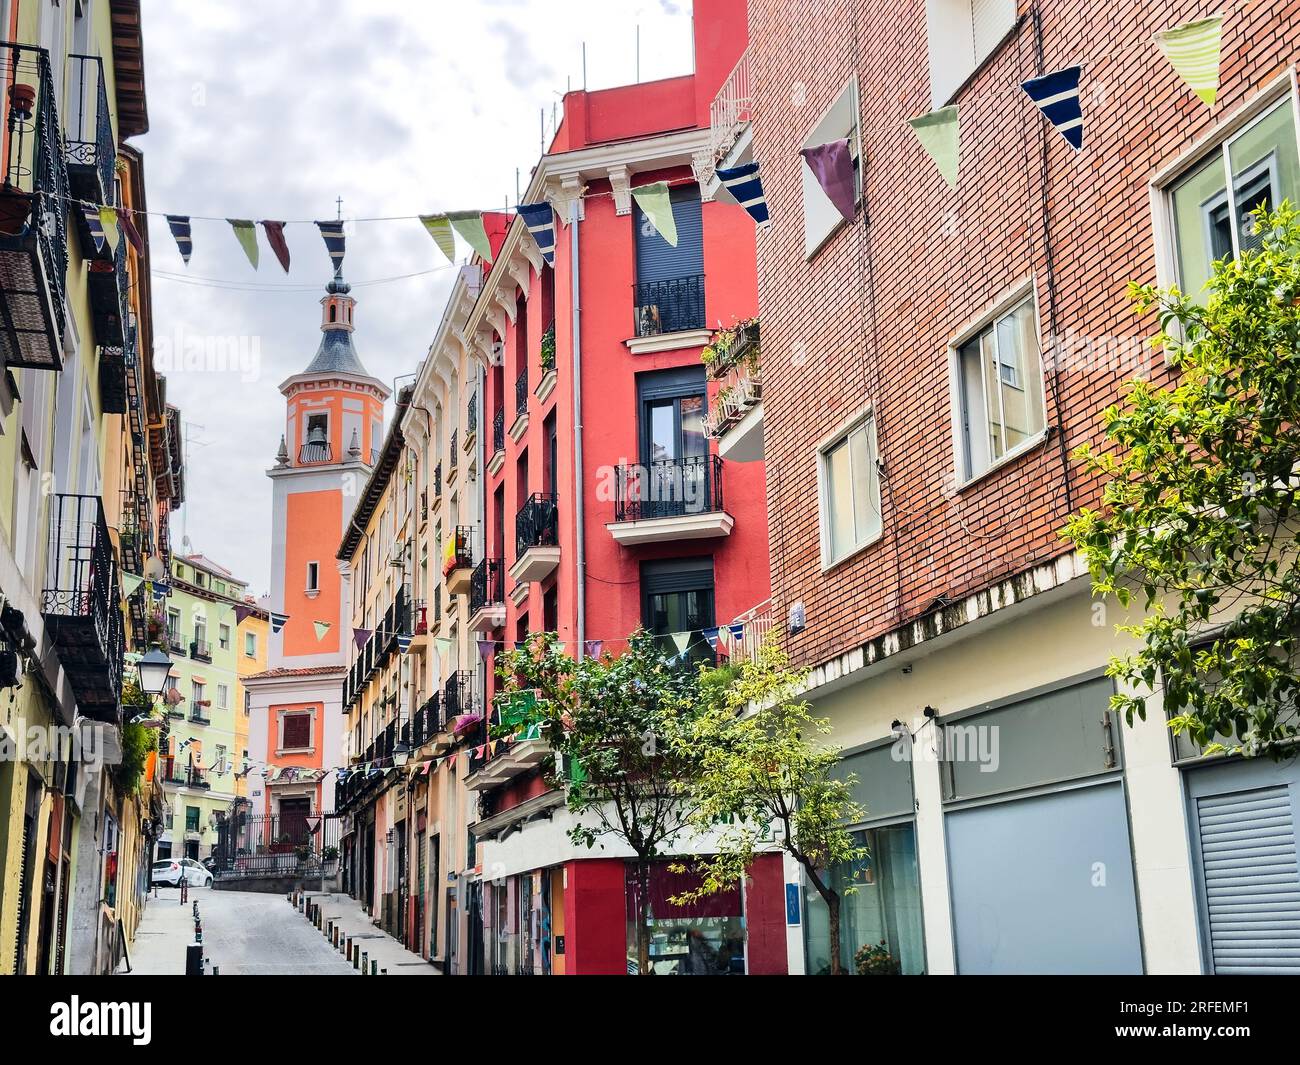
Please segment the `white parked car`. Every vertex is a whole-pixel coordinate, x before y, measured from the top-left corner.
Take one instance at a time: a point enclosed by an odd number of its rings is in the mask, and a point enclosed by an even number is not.
[[[156,861],[152,867],[152,883],[178,886],[183,878],[191,886],[211,887],[213,880],[213,874],[196,860],[175,858]]]

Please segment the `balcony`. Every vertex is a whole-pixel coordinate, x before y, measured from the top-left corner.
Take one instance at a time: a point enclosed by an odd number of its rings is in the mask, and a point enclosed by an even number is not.
[[[492,451],[487,464],[489,473],[494,475],[500,470],[504,463],[505,416],[504,408],[498,408],[493,416],[492,431]]]
[[[326,441],[309,441],[300,447],[297,460],[299,465],[319,464],[332,462],[332,445]]]
[[[605,526],[615,540],[625,546],[727,536],[731,531],[735,520],[723,510],[722,461],[713,455],[617,467],[615,482],[615,520]]]
[[[443,555],[443,574],[448,593],[452,595],[468,594],[473,564],[472,551],[473,529],[469,526],[457,526],[445,545]]]
[[[721,383],[705,423],[706,435],[718,441],[719,457],[733,461],[749,462],[763,460],[762,381],[759,354],[759,324],[756,319],[729,330],[720,330],[703,354],[713,356],[706,363],[710,377]]]
[[[88,259],[86,280],[95,337],[101,346],[119,347],[125,344],[127,333],[129,274],[127,265],[126,240],[120,239],[115,251],[105,257]]]
[[[195,710],[190,713],[188,720],[192,724],[206,726],[211,724],[211,719],[199,711]]]
[[[528,426],[528,379],[526,366],[516,379],[515,386],[515,418],[511,425],[509,432],[512,439],[517,442],[521,439]]]
[[[186,654],[188,647],[183,636],[178,632],[169,630],[167,634],[168,647],[172,652],[180,654]]]
[[[746,51],[723,83],[710,106],[710,144],[712,159],[715,164],[723,160],[740,138],[750,122],[752,102],[749,73],[748,52]]]
[[[448,459],[448,467],[446,473],[446,482],[449,486],[454,483],[458,470],[458,457],[459,453],[458,444],[458,430],[453,430],[450,435],[449,443],[450,447]]]
[[[557,381],[556,358],[556,328],[553,320],[541,337],[540,354],[540,361],[542,372],[542,378],[536,388],[535,393],[539,401],[545,401],[554,390]]]
[[[174,786],[204,790],[210,790],[211,786],[208,777],[208,769],[190,764],[177,764],[174,759],[168,758],[164,770],[163,783]],[[187,825],[187,831],[197,830]]]
[[[103,63],[101,57],[81,54],[70,54],[67,61],[68,109],[64,147],[69,186],[73,197],[97,204],[116,202],[115,173],[116,150],[109,109]],[[112,252],[101,236],[98,244],[84,211],[73,210],[84,259],[112,259]]]
[[[475,568],[471,575],[469,596],[470,624],[471,631],[485,633],[500,627],[505,623],[503,568],[501,560],[484,558]]]
[[[471,394],[467,403],[466,414],[466,432],[463,448],[468,452],[472,449],[478,428],[478,399],[477,392]]]
[[[51,497],[49,543],[42,606],[45,622],[82,713],[97,720],[115,722],[119,714],[122,663],[125,647],[118,571],[100,497],[58,494]]]
[[[636,282],[634,286],[634,339],[628,342],[628,347],[635,353],[701,346],[708,340],[705,324],[705,279],[703,274],[669,279]]]
[[[558,510],[556,496],[552,494],[534,493],[516,515],[516,560],[509,570],[513,582],[523,583],[541,580],[557,567],[560,556],[558,541]]]
[[[432,490],[433,488],[433,501],[435,505],[440,501],[442,493],[442,463],[438,462],[434,468]]]
[[[456,732],[457,719],[460,717],[461,733],[474,724],[470,719],[478,717],[481,724],[480,711],[474,683],[474,674],[469,671],[456,671],[449,676],[442,693],[443,720],[445,729]]]
[[[212,660],[211,651],[211,645],[205,640],[196,638],[189,643],[189,654],[192,659],[210,664]]]
[[[3,75],[7,110],[4,143],[4,177],[0,192],[0,363],[10,367],[61,370],[65,324],[65,291],[68,262],[66,219],[69,187],[47,51],[10,42],[0,42],[0,71]]]

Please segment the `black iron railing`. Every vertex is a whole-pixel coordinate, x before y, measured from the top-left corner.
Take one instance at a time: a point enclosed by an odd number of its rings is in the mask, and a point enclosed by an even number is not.
[[[471,576],[469,606],[471,616],[485,606],[503,602],[503,569],[501,560],[485,558],[478,563]]]
[[[558,546],[558,510],[556,496],[552,494],[533,493],[516,514],[516,553],[521,554],[533,546]]]
[[[473,526],[456,526],[453,532],[453,546],[448,560],[452,563],[447,569],[456,569],[473,565]]]
[[[327,442],[309,442],[300,447],[298,458],[299,464],[327,463],[332,461],[332,445]]]
[[[338,817],[323,814],[313,809],[275,815],[251,815],[245,806],[217,816],[216,839],[212,849],[211,866],[215,879],[278,878],[291,877],[309,882],[336,873],[339,863],[339,840],[342,823]],[[367,785],[367,774],[355,773],[335,789],[336,808],[343,806],[348,792],[359,794]],[[320,818],[314,832],[309,818]]]
[[[634,286],[635,335],[643,336],[705,328],[704,275],[696,275],[666,280],[636,282]]]
[[[493,449],[493,454],[504,450],[505,428],[505,417],[504,408],[500,408],[495,413],[493,419],[493,435],[492,439]]]
[[[178,762],[173,758],[169,758],[166,763],[164,781],[169,784],[188,787],[206,789],[211,787],[207,769],[190,763]]]
[[[649,464],[617,467],[615,483],[615,520],[621,522],[653,519],[719,511],[723,508],[722,463],[715,455],[702,457],[654,462]]]
[[[433,498],[436,500],[440,499],[442,494],[442,464],[440,460],[435,466],[433,476]]]
[[[470,395],[467,405],[466,414],[466,436],[476,433],[478,424],[477,392]]]
[[[449,463],[449,472],[455,472],[458,466],[458,456],[459,452],[458,445],[458,430],[453,430],[450,435],[450,452],[448,461]]]
[[[189,649],[190,658],[197,660],[211,663],[211,647],[207,640],[201,640],[196,638],[190,642]]]
[[[115,719],[118,715],[124,647],[124,631],[118,570],[100,496],[57,494],[51,497],[49,540],[42,610],[78,702],[85,712],[92,710]]]
[[[458,716],[477,712],[477,702],[474,689],[474,672],[461,670],[454,672],[450,675],[444,687],[442,700],[444,711],[444,721],[449,723]]]
[[[115,198],[115,169],[116,151],[111,122],[102,59],[97,56],[71,53],[68,57],[68,113],[66,117],[65,153],[71,183],[77,194],[97,203],[113,202]],[[93,187],[87,179],[94,179]]]
[[[3,179],[0,189],[0,256],[4,257],[3,320],[0,330],[0,357],[8,365],[58,370],[62,365],[62,345],[65,329],[65,294],[68,259],[66,219],[68,212],[69,184],[48,54],[45,49],[0,41],[0,74],[4,82],[0,106],[6,108]]]
[[[526,366],[517,378],[515,384],[516,414],[521,416],[527,413],[528,397],[528,377]]]
[[[342,686],[343,705],[348,708],[353,704],[379,669],[383,667],[397,647],[398,635],[411,635],[412,610],[409,586],[401,585],[394,598],[364,644],[359,648]]]

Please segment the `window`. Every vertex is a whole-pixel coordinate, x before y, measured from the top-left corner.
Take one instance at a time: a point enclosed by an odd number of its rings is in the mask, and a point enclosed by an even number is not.
[[[251,691],[244,690],[243,710],[244,716],[247,717],[251,715]]]
[[[714,583],[713,560],[709,555],[705,557],[642,563],[641,582],[643,602],[643,623],[650,632],[662,638],[661,643],[666,654],[680,654],[679,639],[685,633],[685,648],[691,661],[712,658],[712,651],[701,630],[715,626]],[[675,633],[679,638],[678,642],[672,638]]]
[[[640,454],[643,480],[637,486],[641,517],[652,518],[699,513],[710,509],[711,483],[708,444],[704,432],[706,385],[703,367],[693,366],[638,375]]]
[[[192,683],[192,703],[196,714],[200,713],[200,704],[205,700],[205,686],[203,682],[195,680]]]
[[[257,657],[257,637],[255,633],[248,631],[245,635],[245,644],[244,653],[246,657],[253,658]]]
[[[1014,27],[1016,22],[1016,0],[926,0],[927,35],[933,107],[938,108],[947,104]]]
[[[200,808],[191,806],[186,806],[185,822],[187,832],[196,832],[199,830]]]
[[[847,138],[855,172],[855,202],[862,194],[862,177],[858,120],[858,88],[855,77],[846,87],[803,142],[802,147],[809,148]],[[802,179],[805,231],[805,254],[809,259],[844,222],[844,218],[824,191],[807,162],[801,158],[800,163]]]
[[[694,185],[681,185],[670,188],[670,200],[677,232],[677,245],[671,245],[661,236],[639,206],[634,203],[632,213],[636,259],[636,335],[644,336],[698,329],[705,327],[702,209],[699,188]]]
[[[1300,163],[1291,97],[1287,96],[1219,145],[1170,189],[1175,265],[1179,287],[1191,296],[1201,293],[1212,272],[1213,263],[1259,245],[1249,214],[1261,206],[1272,210],[1285,198],[1295,202],[1300,196]]]
[[[223,650],[230,650],[230,641],[231,631],[229,625],[223,624],[219,626],[219,647]]]
[[[180,631],[180,614],[179,610],[169,608],[167,612],[167,629],[170,642],[173,646],[179,643],[181,638]]]
[[[304,750],[312,747],[312,714],[308,712],[288,712],[281,715],[281,750]]]
[[[309,592],[314,592],[319,590],[319,563],[314,561],[307,563],[307,581],[306,590]]]
[[[873,541],[880,535],[882,523],[873,418],[869,415],[861,418],[847,430],[822,447],[820,454],[820,476],[822,551],[823,565],[832,565]]]
[[[216,687],[217,703],[218,708],[226,710],[229,706],[229,690],[228,685],[219,683]]]
[[[1042,368],[1037,337],[1034,304],[1032,296],[998,317],[958,345],[956,373],[959,393],[960,446],[959,473],[963,481],[971,480],[1041,436],[1045,429]]]

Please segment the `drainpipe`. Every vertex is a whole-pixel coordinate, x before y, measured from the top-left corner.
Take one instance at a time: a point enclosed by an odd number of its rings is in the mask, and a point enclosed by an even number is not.
[[[585,534],[585,513],[583,483],[583,434],[581,368],[581,332],[579,241],[579,214],[580,200],[576,197],[571,201],[569,226],[571,251],[572,352],[573,379],[575,499],[577,574],[577,659],[585,657],[586,583]]]

